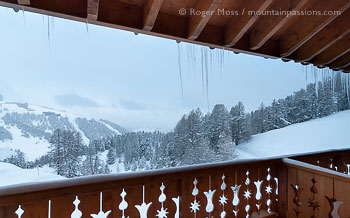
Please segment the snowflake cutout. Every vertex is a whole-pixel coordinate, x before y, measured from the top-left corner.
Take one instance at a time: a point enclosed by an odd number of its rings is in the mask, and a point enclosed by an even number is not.
[[[162,206],[161,210],[157,210],[157,215],[155,215],[159,218],[167,218],[167,213],[168,215],[167,207],[165,210]]]
[[[224,204],[227,204],[227,200],[228,200],[226,196],[223,194],[224,195],[220,196],[219,203],[220,201],[220,205],[224,206]]]
[[[199,205],[200,202],[199,201],[197,202],[195,199],[193,203],[191,203],[191,207],[189,208],[191,208],[191,212],[197,213],[195,212],[198,211],[199,211],[200,203]]]
[[[266,186],[265,190],[267,194],[271,194],[272,192],[272,188],[269,184],[268,186]]]
[[[245,192],[244,190],[244,198],[246,199],[250,199],[251,198],[251,194],[252,194],[248,188]]]

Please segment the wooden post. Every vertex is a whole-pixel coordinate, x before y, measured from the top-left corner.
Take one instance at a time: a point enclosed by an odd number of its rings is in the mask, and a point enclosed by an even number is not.
[[[280,177],[279,186],[279,201],[277,207],[278,211],[278,217],[283,218],[287,218],[288,209],[292,209],[293,208],[288,208],[288,167],[281,163],[280,165],[281,165],[279,169],[279,179]]]

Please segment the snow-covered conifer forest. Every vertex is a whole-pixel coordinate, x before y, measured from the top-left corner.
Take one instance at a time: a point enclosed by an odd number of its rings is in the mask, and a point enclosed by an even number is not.
[[[2,161],[10,163],[22,168],[31,169],[49,169],[56,174],[70,178],[85,175],[101,174],[113,172],[135,171],[230,160],[240,158],[241,152],[237,152],[248,144],[251,139],[263,133],[296,124],[327,116],[342,111],[349,110],[349,81],[343,79],[339,73],[331,79],[325,79],[315,84],[308,84],[306,89],[302,89],[282,99],[276,99],[270,104],[261,103],[260,107],[253,111],[246,111],[243,102],[238,102],[231,109],[222,104],[215,105],[210,113],[204,113],[199,109],[195,109],[182,116],[172,131],[165,133],[157,131],[153,132],[129,132],[118,125],[105,120],[98,120],[75,117],[49,109],[40,109],[32,107],[27,104],[0,102],[1,119],[0,124],[0,148]],[[26,141],[33,142],[33,138],[38,138],[34,145],[15,146],[20,140],[15,140],[20,135]],[[42,147],[40,156],[35,157],[29,150]],[[18,149],[9,149],[9,144]]]

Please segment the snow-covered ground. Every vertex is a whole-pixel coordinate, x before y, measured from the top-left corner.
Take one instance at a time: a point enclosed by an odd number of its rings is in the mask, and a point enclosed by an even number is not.
[[[285,155],[333,149],[350,148],[350,111],[343,111],[324,118],[317,119],[302,123],[289,126],[281,129],[268,132],[254,136],[250,142],[238,146],[236,150],[239,159],[244,159]],[[29,169],[31,170],[22,169],[10,164],[0,162],[0,186],[30,182],[46,181],[62,179],[62,177],[55,175],[52,169],[46,167],[38,169]],[[124,172],[123,156],[114,164],[109,166],[112,173],[119,173]],[[107,157],[107,152],[101,153],[101,159],[106,161]],[[5,150],[0,150],[0,152],[5,152]],[[8,150],[7,152],[12,152]]]
[[[325,117],[298,124],[294,124],[284,128],[267,132],[259,135],[255,135],[250,142],[239,145],[236,150],[239,158],[241,159],[261,157],[267,157],[301,153],[344,148],[350,148],[350,110],[348,110]]]
[[[54,180],[63,179],[63,177],[54,174],[49,168],[31,169],[22,169],[14,165],[7,163],[0,162],[0,186],[12,185],[15,184],[33,182],[50,181]]]

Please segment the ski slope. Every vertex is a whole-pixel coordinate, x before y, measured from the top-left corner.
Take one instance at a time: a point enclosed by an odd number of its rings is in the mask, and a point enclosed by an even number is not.
[[[339,112],[326,117],[312,120],[298,124],[294,124],[284,128],[267,132],[262,134],[255,135],[250,142],[237,146],[236,150],[239,159],[276,156],[309,152],[322,151],[332,149],[350,148],[350,110],[347,111]]]
[[[69,130],[79,132],[85,145],[89,144],[90,140],[96,139],[107,136],[120,135],[126,132],[126,130],[118,125],[108,120],[96,119],[89,117],[83,117],[65,112],[66,111],[52,109],[42,106],[28,105],[27,103],[9,102],[0,101],[0,160],[3,160],[15,154],[15,150],[19,150],[25,153],[27,160],[32,161],[46,154],[49,150],[49,137],[46,135],[51,135],[55,129],[59,128],[63,130]],[[79,124],[78,120],[84,121],[85,125]],[[7,133],[12,137],[5,137],[3,132]],[[90,138],[89,135],[95,135]],[[91,122],[88,126],[87,123]]]

